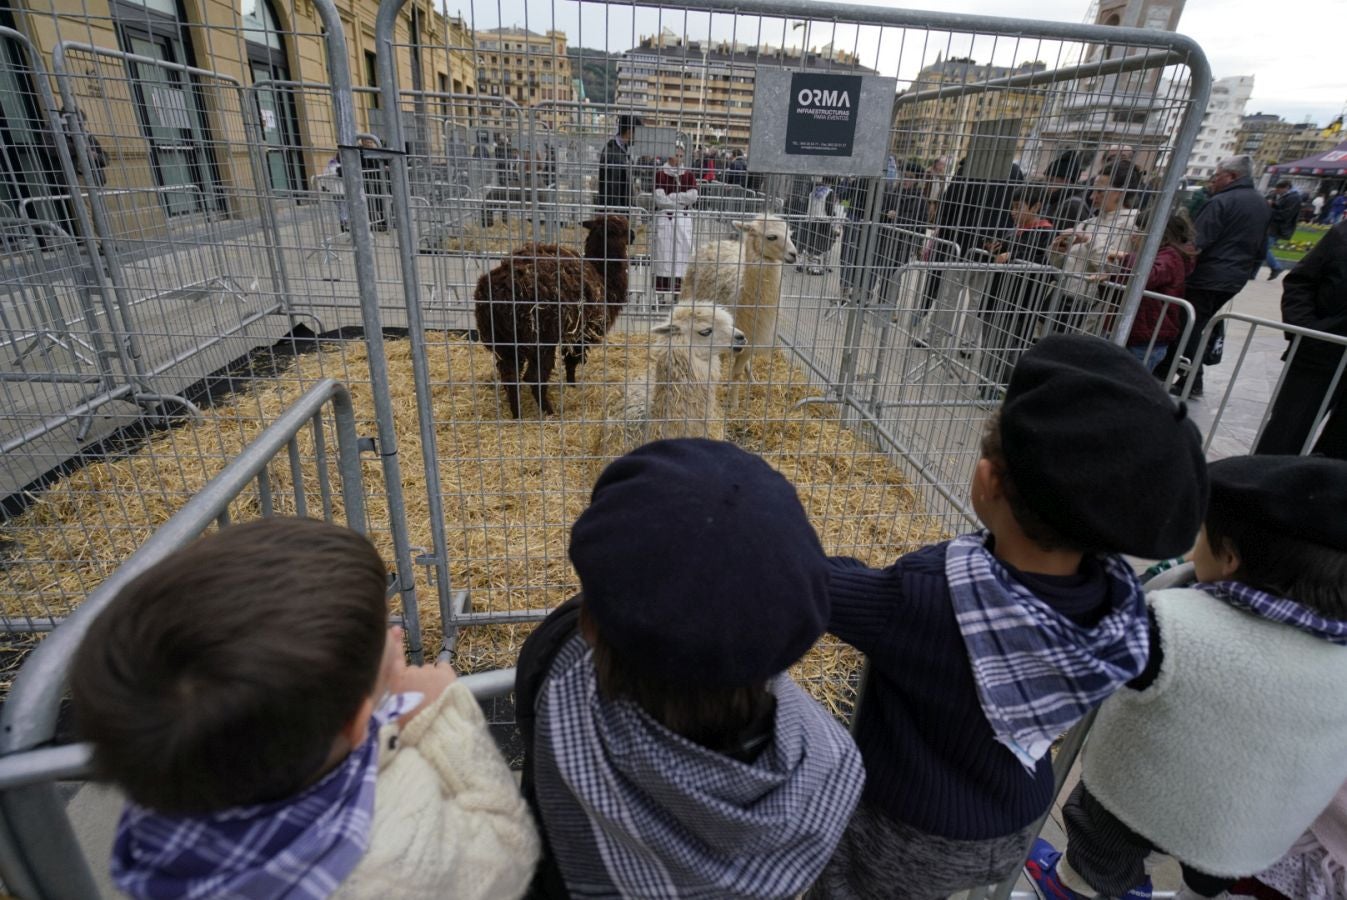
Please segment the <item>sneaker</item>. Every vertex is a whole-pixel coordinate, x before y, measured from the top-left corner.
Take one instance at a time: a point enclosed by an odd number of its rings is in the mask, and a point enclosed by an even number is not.
[[[1086,896],[1071,890],[1062,884],[1057,873],[1057,867],[1062,855],[1046,839],[1038,838],[1031,849],[1024,866],[1025,873],[1031,881],[1037,896],[1043,900],[1089,900]],[[1123,895],[1121,900],[1151,900],[1153,892],[1152,880],[1148,874],[1143,881]]]
[[[1277,269],[1270,271],[1267,280],[1270,281],[1274,281],[1282,275],[1285,270],[1283,269]]]
[[[1087,900],[1085,896],[1069,889],[1062,884],[1057,874],[1057,866],[1062,854],[1043,838],[1037,838],[1024,864],[1024,870],[1040,900]]]

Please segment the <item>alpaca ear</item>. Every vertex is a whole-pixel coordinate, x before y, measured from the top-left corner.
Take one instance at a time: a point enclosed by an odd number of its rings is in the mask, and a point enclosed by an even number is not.
[[[580,223],[582,228],[588,229],[592,229],[598,227],[599,222],[595,219],[590,219]]]
[[[651,334],[674,336],[682,333],[682,327],[671,320],[656,326],[651,329]]]
[[[751,229],[752,225],[751,221],[732,221],[728,224],[737,231],[741,232],[745,232]]]

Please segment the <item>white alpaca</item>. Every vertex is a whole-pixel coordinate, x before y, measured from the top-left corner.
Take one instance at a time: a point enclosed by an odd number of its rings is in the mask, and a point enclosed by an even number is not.
[[[606,418],[596,442],[595,455],[603,463],[650,441],[682,437],[725,438],[724,415],[716,395],[721,378],[721,356],[727,352],[741,353],[747,340],[726,309],[706,301],[682,301],[671,310],[668,320],[650,330],[656,339],[653,368],[644,382],[629,382],[620,408]]]
[[[738,382],[752,379],[751,363],[753,355],[769,352],[774,343],[781,288],[781,268],[783,263],[794,263],[798,255],[786,221],[774,215],[765,215],[752,219],[730,223],[742,235],[740,240],[725,240],[701,246],[695,252],[685,273],[680,297],[711,299],[731,310],[736,324],[748,338],[748,351],[736,356],[731,377],[735,383],[732,404],[738,404]]]

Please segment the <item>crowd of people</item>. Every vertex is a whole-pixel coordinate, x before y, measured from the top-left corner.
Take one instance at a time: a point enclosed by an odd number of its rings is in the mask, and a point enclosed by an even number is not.
[[[227,527],[182,549],[128,584],[92,624],[70,673],[75,727],[95,748],[95,769],[127,795],[109,864],[116,886],[133,897],[587,897],[938,898],[1026,871],[1050,898],[1150,897],[1145,858],[1158,849],[1181,863],[1185,898],[1247,895],[1315,900],[1342,895],[1347,718],[1347,462],[1316,457],[1248,456],[1208,464],[1188,413],[1125,349],[1091,336],[1050,335],[1023,353],[986,428],[968,493],[981,528],[901,556],[882,569],[826,553],[791,484],[765,461],[729,443],[687,438],[644,445],[607,466],[570,531],[569,556],[581,588],[530,634],[516,662],[516,713],[525,751],[519,784],[496,749],[477,703],[447,664],[406,666],[400,631],[387,629],[386,568],[365,537],[322,521],[276,518]],[[787,674],[825,632],[866,653],[870,672],[850,733]],[[1065,852],[1035,837],[1054,796],[1052,744],[1091,711],[1098,710],[1080,781],[1065,802]],[[1127,558],[1160,559],[1191,551],[1194,584],[1146,594]]]

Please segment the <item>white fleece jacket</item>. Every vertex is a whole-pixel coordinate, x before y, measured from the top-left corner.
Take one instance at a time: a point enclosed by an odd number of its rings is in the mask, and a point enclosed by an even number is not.
[[[510,900],[524,895],[540,852],[535,826],[514,778],[491,737],[479,707],[469,691],[455,682],[430,706],[417,714],[402,730],[392,724],[381,730],[379,768],[370,846],[363,859],[332,896],[346,900],[397,897],[444,897],[459,900]]]
[[[1257,873],[1280,858],[1330,802],[1347,775],[1347,648],[1234,608],[1205,593],[1189,588],[1154,592],[1149,599],[1159,627],[1163,656],[1158,677],[1145,691],[1123,688],[1104,702],[1086,743],[1082,777],[1087,788],[1121,821],[1181,861],[1215,876],[1237,877]]]

